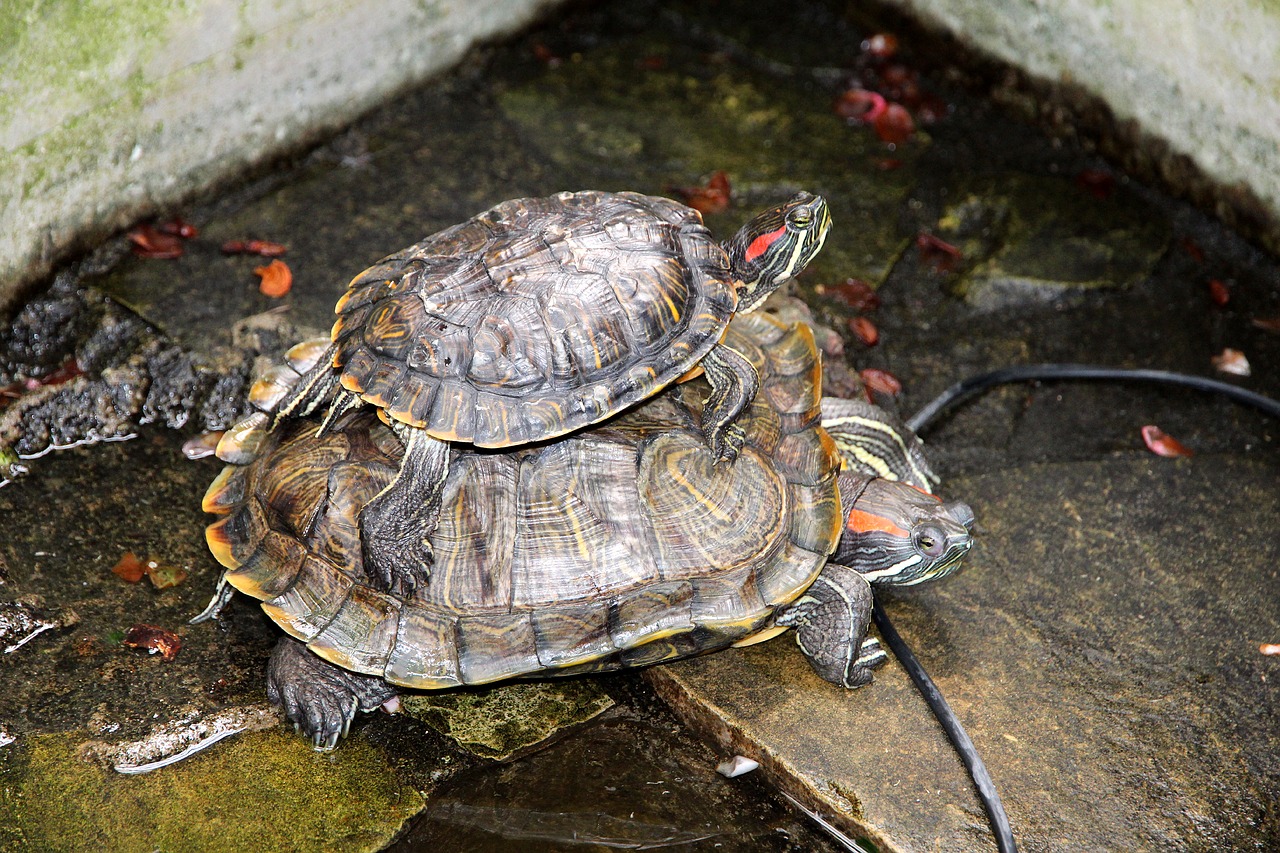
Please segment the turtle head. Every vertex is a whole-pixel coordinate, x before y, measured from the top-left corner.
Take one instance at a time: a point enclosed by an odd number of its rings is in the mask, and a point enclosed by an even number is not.
[[[828,207],[823,197],[800,191],[783,205],[767,210],[746,223],[724,246],[729,257],[732,274],[738,282],[738,311],[744,313],[755,309],[778,287],[799,273],[821,249],[831,223]]]
[[[834,560],[859,572],[869,582],[890,585],[912,585],[945,576],[957,570],[971,546],[974,514],[965,503],[947,502],[909,483],[844,473],[840,478],[842,505],[846,511],[844,527]]]

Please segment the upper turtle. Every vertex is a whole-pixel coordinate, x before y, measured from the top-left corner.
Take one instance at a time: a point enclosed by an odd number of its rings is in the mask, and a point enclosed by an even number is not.
[[[719,342],[733,313],[752,310],[780,283],[795,275],[820,249],[831,220],[824,199],[804,192],[758,216],[723,244],[713,239],[697,211],[671,200],[632,193],[586,191],[507,201],[380,261],[354,278],[336,308],[333,361],[343,386],[404,424],[422,428],[436,438],[495,448],[548,439],[603,419],[656,392],[693,369]]]

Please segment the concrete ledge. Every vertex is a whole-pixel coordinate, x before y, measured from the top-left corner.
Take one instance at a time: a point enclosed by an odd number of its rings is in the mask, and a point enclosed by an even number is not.
[[[475,42],[520,29],[556,0],[441,0],[434,2],[283,0],[117,1],[87,5],[74,0],[19,0],[0,10],[0,65],[7,69],[0,85],[0,245],[0,312],[13,303],[20,285],[48,272],[57,259],[164,205],[172,204],[249,165],[292,148],[326,130],[342,125],[400,89],[450,66]]]
[[[881,0],[936,33],[943,32],[997,67],[993,96],[1068,135],[1078,135],[1135,177],[1164,184],[1273,250],[1280,253],[1280,51],[1280,6],[1266,0],[1232,0],[1209,7],[1186,0],[1161,0],[1157,2],[1081,0],[1053,5],[1031,0]],[[973,68],[973,56],[961,63]]]

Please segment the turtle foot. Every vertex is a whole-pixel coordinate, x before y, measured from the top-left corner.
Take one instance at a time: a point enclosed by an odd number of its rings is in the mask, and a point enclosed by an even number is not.
[[[745,442],[745,433],[742,428],[735,424],[728,424],[709,432],[706,437],[707,442],[717,462],[734,462]]]
[[[412,597],[415,591],[426,586],[430,577],[434,559],[432,548],[420,533],[410,533],[397,536],[367,529],[362,526],[363,560],[366,571],[373,583],[381,590],[397,596]]]
[[[398,691],[381,678],[346,671],[318,657],[297,640],[286,637],[279,641],[269,658],[267,672],[267,692],[269,700],[282,709],[295,728],[311,740],[317,751],[329,751],[335,748],[340,738],[346,735],[357,711],[372,711],[398,695]]]

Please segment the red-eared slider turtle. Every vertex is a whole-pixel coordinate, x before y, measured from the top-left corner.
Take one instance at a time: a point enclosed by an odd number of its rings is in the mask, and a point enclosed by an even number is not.
[[[601,671],[699,654],[795,627],[800,647],[822,677],[849,688],[864,684],[885,655],[867,633],[872,597],[868,582],[913,583],[950,573],[969,549],[972,514],[963,504],[944,504],[923,489],[885,477],[928,475],[915,440],[873,406],[834,402],[836,442],[819,423],[820,361],[809,330],[755,315],[734,319],[725,341],[755,366],[762,390],[739,416],[745,439],[734,465],[720,465],[702,440],[703,382],[682,384],[603,425],[560,441],[501,452],[460,449],[453,457],[442,491],[442,509],[431,539],[436,559],[432,582],[408,595],[376,590],[362,567],[358,513],[396,476],[404,446],[369,409],[344,414],[320,437],[307,422],[289,421],[274,431],[250,465],[227,467],[207,491],[204,509],[224,516],[208,527],[207,539],[231,586],[261,600],[263,609],[289,634],[273,653],[268,675],[269,694],[320,747],[332,747],[357,710],[375,708],[404,687],[433,689],[513,678]],[[866,475],[866,457],[887,454],[877,475]]]
[[[587,191],[508,201],[387,258],[355,277],[337,304],[331,346],[318,354],[307,377],[278,402],[277,422],[327,404],[331,419],[364,402],[385,410],[407,449],[400,474],[359,514],[366,563],[384,590],[407,593],[428,579],[433,558],[428,539],[436,515],[451,441],[486,447],[508,447],[547,440],[600,421],[653,394],[701,365],[711,386],[701,428],[716,459],[732,460],[743,437],[734,419],[756,392],[758,380],[748,359],[721,340],[731,315],[752,311],[781,284],[799,272],[821,248],[831,221],[824,199],[804,192],[758,215],[722,244],[715,241],[695,210],[667,199],[636,194]],[[218,452],[226,462],[250,459],[269,421],[262,412],[234,428]]]

